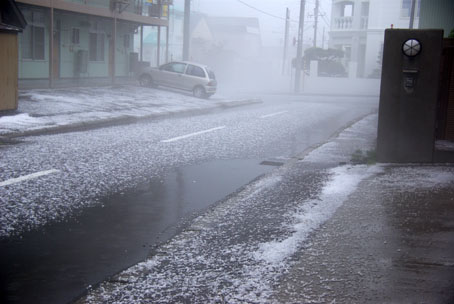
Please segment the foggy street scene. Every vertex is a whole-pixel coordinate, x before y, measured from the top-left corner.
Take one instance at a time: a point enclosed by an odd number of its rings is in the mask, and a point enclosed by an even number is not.
[[[284,0],[96,0],[4,0],[0,5],[0,184],[0,303],[70,303],[74,304],[119,303],[454,303],[454,54],[454,3],[448,0]]]

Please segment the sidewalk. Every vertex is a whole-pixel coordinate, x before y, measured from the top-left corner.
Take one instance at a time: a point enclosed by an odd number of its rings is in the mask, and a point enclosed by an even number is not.
[[[357,149],[364,151],[375,149],[377,115],[370,115],[342,132],[329,142],[304,154],[267,175],[253,182],[197,218],[175,237],[152,252],[148,260],[130,268],[88,291],[77,303],[407,303],[454,303],[454,167],[446,165],[423,165],[353,164],[350,160]]]
[[[24,90],[19,93],[19,106],[17,111],[6,113],[0,113],[0,137],[14,137],[28,135],[37,135],[50,132],[59,132],[98,127],[114,124],[125,123],[150,118],[158,118],[171,115],[186,114],[212,110],[222,107],[230,107],[261,102],[256,99],[235,99],[227,98],[217,94],[209,99],[197,99],[188,94],[174,92],[166,90],[147,88],[130,85],[117,86],[55,89],[42,89]]]

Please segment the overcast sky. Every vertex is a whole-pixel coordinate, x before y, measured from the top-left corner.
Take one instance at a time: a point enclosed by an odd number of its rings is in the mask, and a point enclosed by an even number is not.
[[[290,8],[290,16],[292,20],[290,32],[290,42],[297,34],[299,13],[301,0],[203,0],[193,0],[191,10],[200,12],[215,16],[228,16],[255,17],[259,18],[262,36],[262,41],[265,46],[277,46],[281,44],[284,38],[285,22],[285,15],[286,7]],[[322,43],[323,28],[325,28],[325,47],[328,36],[329,25],[331,14],[331,0],[320,0],[320,9],[319,13],[325,15],[319,17],[318,21],[319,27],[317,41],[319,47]],[[315,0],[306,0],[306,18],[304,36],[305,43],[313,44],[314,27],[313,29],[314,20],[313,16],[314,14]],[[248,5],[256,8],[256,9],[246,6]],[[264,11],[265,13],[259,12],[258,10]],[[268,15],[274,15],[274,17]]]

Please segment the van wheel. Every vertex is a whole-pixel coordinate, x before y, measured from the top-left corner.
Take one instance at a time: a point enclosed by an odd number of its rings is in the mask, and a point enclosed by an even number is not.
[[[153,82],[151,76],[147,74],[143,74],[139,79],[139,82],[141,86],[146,87],[151,87],[153,86]]]
[[[193,90],[193,96],[197,98],[206,98],[206,94],[205,89],[201,86],[196,86]]]

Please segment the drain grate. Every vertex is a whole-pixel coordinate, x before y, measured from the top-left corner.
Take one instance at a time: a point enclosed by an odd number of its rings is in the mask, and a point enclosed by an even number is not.
[[[275,166],[281,166],[285,163],[282,162],[272,161],[264,161],[260,163],[260,165]]]

